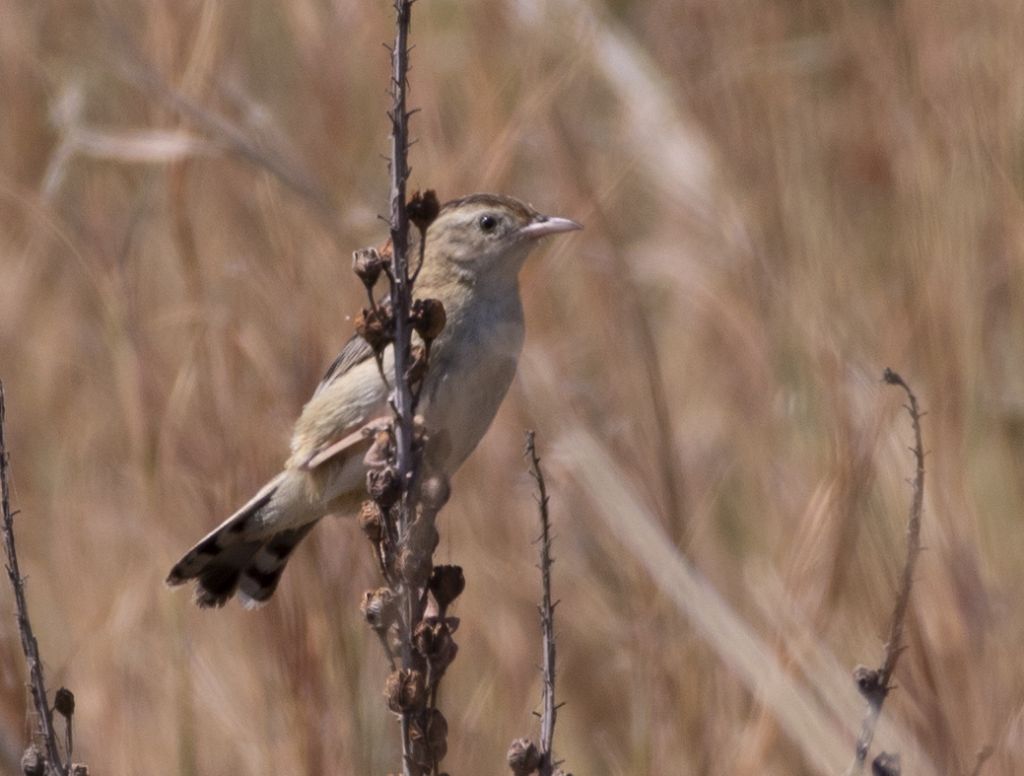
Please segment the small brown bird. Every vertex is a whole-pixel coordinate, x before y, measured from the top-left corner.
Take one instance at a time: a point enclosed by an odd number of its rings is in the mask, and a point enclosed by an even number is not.
[[[572,220],[542,215],[524,203],[505,195],[475,194],[445,204],[426,232],[422,270],[415,284],[416,297],[440,299],[445,309],[448,323],[434,343],[418,409],[428,431],[444,443],[429,448],[431,464],[450,476],[465,461],[487,430],[513,378],[525,334],[517,274],[539,238],[583,228]],[[296,423],[286,467],[239,510],[195,545],[172,569],[166,581],[171,587],[196,579],[196,603],[202,607],[221,606],[236,593],[247,608],[267,602],[275,590],[291,552],[321,518],[329,514],[354,514],[366,495],[363,447],[338,445],[376,419],[389,417],[388,394],[368,344],[358,335],[349,340],[324,377]],[[384,374],[393,375],[393,353],[390,347],[384,352]]]

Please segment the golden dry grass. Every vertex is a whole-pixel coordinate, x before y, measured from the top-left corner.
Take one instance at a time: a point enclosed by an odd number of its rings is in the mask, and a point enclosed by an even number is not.
[[[929,451],[924,543],[904,658],[880,730],[881,744],[900,747],[908,773],[968,773],[982,744],[997,747],[985,774],[1024,773],[1024,523],[1024,99],[1024,9],[1019,2],[932,0],[786,3],[742,0],[464,2],[425,0],[416,6],[414,183],[453,196],[476,190],[505,191],[586,223],[584,234],[552,244],[524,273],[529,335],[520,374],[492,431],[461,474],[442,520],[441,559],[465,565],[469,586],[459,605],[461,654],[444,686],[452,773],[500,773],[508,741],[531,730],[539,691],[533,506],[520,454],[524,427],[537,428],[554,495],[562,698],[555,748],[578,774],[784,774],[840,772],[862,710],[846,672],[878,660],[902,555],[911,439],[899,391],[880,385],[883,366],[897,368],[922,398]],[[360,592],[374,582],[373,562],[349,521],[325,524],[292,563],[274,603],[259,612],[199,612],[161,582],[177,554],[274,472],[284,456],[289,425],[342,341],[360,300],[347,252],[380,239],[384,198],[386,2],[0,2],[0,373],[7,387],[21,554],[50,681],[76,690],[79,757],[106,774],[366,774],[395,768],[397,737],[382,703],[383,659],[356,612]],[[0,738],[9,755],[24,744],[26,700],[12,618],[0,620]],[[236,136],[184,115],[125,62],[134,46],[189,103],[232,122]],[[240,142],[291,175],[291,184],[239,156]]]

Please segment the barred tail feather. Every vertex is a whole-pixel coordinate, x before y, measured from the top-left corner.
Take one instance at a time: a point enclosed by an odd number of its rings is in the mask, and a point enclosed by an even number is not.
[[[260,514],[270,503],[288,474],[282,473],[268,484],[249,502],[195,545],[172,569],[166,581],[169,586],[181,585],[190,580],[196,580],[195,602],[202,608],[223,606],[237,591],[243,604],[249,609],[268,601],[276,588],[288,558],[295,547],[317,522],[316,518],[306,524],[272,533],[260,528],[266,516]]]
[[[289,557],[301,540],[314,528],[316,521],[297,528],[286,530],[274,535],[252,555],[248,563],[241,571],[238,589],[239,600],[246,609],[252,609],[260,607],[272,596],[276,589]]]

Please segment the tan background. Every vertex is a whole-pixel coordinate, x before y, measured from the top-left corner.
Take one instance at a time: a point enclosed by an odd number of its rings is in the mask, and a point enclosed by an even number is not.
[[[532,731],[539,693],[534,510],[520,452],[525,427],[537,428],[554,496],[561,698],[556,750],[577,774],[836,774],[845,764],[862,708],[846,672],[878,660],[900,562],[912,464],[900,393],[878,382],[885,365],[901,371],[923,400],[929,452],[925,539],[905,654],[880,732],[902,752],[907,772],[969,773],[981,745],[996,745],[985,774],[1024,773],[1024,674],[1022,667],[1024,556],[1024,9],[1016,2],[934,0],[822,2],[711,0],[472,2],[424,0],[415,7],[413,186],[435,187],[444,198],[484,189],[509,193],[588,226],[533,258],[522,279],[530,329],[520,374],[493,428],[460,476],[442,522],[441,560],[464,564],[469,587],[458,605],[460,654],[443,689],[453,774],[500,773],[509,740]],[[20,545],[49,678],[76,691],[78,756],[100,774],[382,774],[397,767],[396,733],[381,698],[385,662],[356,612],[361,591],[374,583],[373,561],[351,522],[332,521],[298,552],[273,603],[260,612],[199,612],[161,582],[179,552],[248,496],[283,461],[290,424],[349,331],[359,300],[348,252],[381,239],[386,198],[384,93],[391,6],[384,2],[0,2],[0,373],[7,387]],[[12,617],[0,619],[0,752],[16,758],[26,738],[26,700]],[[686,562],[718,590],[671,596]],[[623,539],[611,526],[659,524],[672,541]],[[743,620],[757,641],[737,637],[729,612]]]

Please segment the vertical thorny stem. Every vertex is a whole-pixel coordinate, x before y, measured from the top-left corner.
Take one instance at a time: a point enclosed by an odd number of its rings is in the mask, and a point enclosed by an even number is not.
[[[389,115],[391,121],[390,212],[389,220],[392,251],[390,274],[390,294],[394,324],[394,371],[392,406],[395,416],[396,465],[401,489],[401,497],[397,520],[398,535],[403,536],[409,524],[410,506],[409,492],[415,466],[413,455],[413,405],[412,392],[407,377],[410,364],[411,338],[410,314],[411,300],[411,286],[408,268],[409,221],[406,209],[406,184],[409,174],[408,159],[408,120],[410,115],[406,108],[407,82],[409,55],[408,41],[412,0],[395,0],[396,28],[395,42],[391,52],[392,67],[391,86],[392,105]],[[401,590],[402,631],[401,664],[404,669],[412,668],[411,639],[411,624],[417,620],[414,610],[417,605],[416,596],[407,583]],[[404,775],[410,776],[410,712],[403,712],[401,718]]]
[[[5,400],[3,385],[0,380],[0,488],[2,492],[2,529],[6,559],[6,570],[14,592],[16,607],[16,617],[23,650],[29,670],[31,694],[39,721],[40,731],[44,740],[50,773],[67,774],[58,746],[51,710],[49,706],[38,645],[31,627],[24,591],[24,581],[19,568],[14,539],[14,514],[11,509],[8,473],[8,455],[4,438]]]
[[[912,501],[908,520],[906,557],[881,666],[877,669],[857,668],[855,678],[862,693],[868,701],[868,707],[856,745],[855,759],[848,770],[848,774],[862,773],[884,702],[891,688],[891,682],[903,645],[904,624],[909,604],[916,562],[921,550],[920,532],[923,507],[925,468],[921,424],[921,413],[916,396],[901,376],[890,369],[886,369],[883,378],[887,384],[901,386],[908,398],[907,410],[910,415],[915,442],[911,449],[916,463]]]
[[[554,610],[558,603],[551,600],[551,569],[553,562],[551,550],[550,521],[548,507],[549,499],[535,444],[535,432],[528,431],[526,437],[526,453],[530,462],[530,473],[537,486],[537,499],[541,524],[540,549],[540,568],[542,580],[542,600],[539,610],[542,630],[543,656],[542,670],[543,680],[540,745],[540,764],[538,769],[540,776],[550,776],[554,771],[554,761],[552,747],[558,705],[555,700],[556,654],[556,643],[554,629]]]

